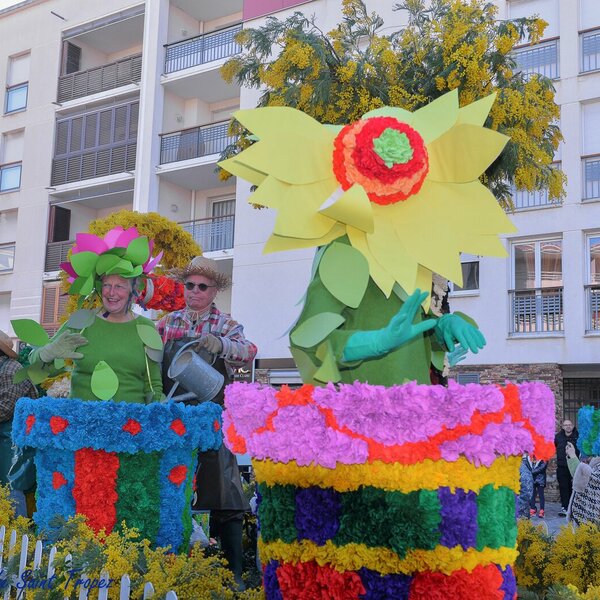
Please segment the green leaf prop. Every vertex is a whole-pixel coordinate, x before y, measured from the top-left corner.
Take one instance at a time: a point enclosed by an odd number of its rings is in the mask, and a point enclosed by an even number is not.
[[[58,370],[62,370],[65,366],[65,364],[66,364],[64,359],[55,359],[53,365],[54,363],[54,368]]]
[[[30,380],[36,385],[42,382],[50,376],[49,371],[45,369],[39,364],[34,363],[27,368],[27,373]]]
[[[68,292],[71,295],[78,295],[85,296],[89,294],[93,291],[94,287],[94,276],[95,275],[91,274],[86,277],[82,276],[77,278],[71,285]]]
[[[139,265],[143,265],[148,260],[150,253],[148,238],[144,236],[132,240],[128,246],[124,256],[134,264]]]
[[[367,287],[369,276],[369,269],[368,262],[360,252],[351,246],[337,242],[333,242],[326,251],[319,262],[319,275],[327,290],[337,299],[352,308],[357,308],[363,297]]]
[[[104,361],[99,361],[94,369],[91,378],[91,389],[95,396],[102,400],[108,400],[113,398],[118,389],[119,385],[118,378],[113,369]]]
[[[18,384],[24,381],[29,378],[28,369],[26,368],[22,368],[14,374],[13,378],[13,382],[14,384]]]
[[[96,273],[100,275],[104,274],[108,272],[116,265],[120,262],[120,257],[114,254],[103,254],[98,260],[96,266]]]
[[[443,371],[444,367],[445,352],[441,350],[433,350],[431,354],[431,362],[438,371]]]
[[[19,339],[33,346],[43,346],[49,342],[49,338],[48,333],[44,330],[40,324],[30,319],[17,319],[11,320],[11,324],[15,333]]]
[[[301,376],[303,382],[310,384],[318,384],[314,380],[313,376],[317,372],[317,368],[313,363],[308,354],[298,348],[291,346],[290,349],[291,354]]]
[[[162,350],[158,350],[147,346],[145,346],[145,351],[147,356],[153,361],[157,363],[161,363],[163,359],[163,352]]]
[[[124,259],[120,259],[116,264],[106,271],[106,274],[115,274],[129,276],[133,270],[133,264],[129,261]]]
[[[338,314],[329,312],[324,312],[316,315],[299,324],[290,337],[291,341],[297,346],[307,348],[311,347],[319,343],[344,322],[345,318]]]
[[[96,315],[94,311],[87,309],[80,309],[71,314],[71,315],[65,325],[70,328],[75,329],[81,330],[92,325],[96,317]]]
[[[338,382],[341,378],[338,368],[336,359],[332,349],[330,341],[326,340],[319,347],[317,351],[317,356],[321,361],[321,365],[314,375],[314,379],[320,382]]]
[[[150,348],[156,350],[163,350],[163,345],[162,340],[160,336],[154,327],[154,326],[142,322],[137,324],[136,326],[138,334],[143,343]]]
[[[76,273],[80,276],[87,277],[94,272],[96,263],[98,260],[98,255],[93,252],[85,251],[71,255],[71,264]]]

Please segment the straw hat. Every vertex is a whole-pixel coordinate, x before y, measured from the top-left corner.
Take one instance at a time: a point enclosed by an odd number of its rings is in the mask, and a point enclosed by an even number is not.
[[[183,282],[191,275],[201,275],[215,282],[218,291],[222,291],[231,286],[231,280],[227,275],[218,271],[218,266],[216,261],[202,256],[198,256],[193,258],[187,266],[182,269],[172,269],[169,273],[172,277]]]
[[[11,358],[16,358],[19,356],[14,352],[13,347],[14,346],[13,341],[4,331],[0,330],[0,350],[5,354]]]

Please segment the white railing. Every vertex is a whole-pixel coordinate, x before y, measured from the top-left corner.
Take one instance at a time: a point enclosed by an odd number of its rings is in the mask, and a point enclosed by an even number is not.
[[[5,554],[6,526],[0,526],[0,597],[4,600],[26,600],[26,587],[24,583],[29,579],[27,571],[35,574],[37,591],[49,588],[42,588],[43,581],[52,582],[55,574],[54,561],[57,550],[55,546],[50,547],[48,555],[48,565],[45,578],[39,571],[42,564],[42,557],[44,549],[42,542],[38,540],[35,545],[33,555],[33,561],[29,564],[28,558],[29,540],[27,535],[22,535],[20,552],[18,562],[19,566],[17,575],[11,579],[7,576],[5,564],[16,556],[17,532],[12,530],[8,539],[8,546]],[[108,600],[110,576],[107,572],[103,573],[100,579],[93,579],[88,577],[82,572],[74,570],[69,573],[71,577],[67,583],[65,600],[73,599],[73,592],[77,592],[77,600],[86,600],[97,595],[98,600]],[[119,584],[119,600],[130,600],[130,577],[126,574],[121,577]],[[147,582],[144,587],[142,600],[148,600],[154,597],[155,592],[152,583]],[[165,595],[165,600],[177,600],[177,595],[173,590]],[[110,587],[116,587],[117,582],[111,582]],[[34,586],[30,591],[34,594],[36,590]],[[69,561],[72,556],[68,555],[65,560]],[[52,586],[51,582],[45,585]]]

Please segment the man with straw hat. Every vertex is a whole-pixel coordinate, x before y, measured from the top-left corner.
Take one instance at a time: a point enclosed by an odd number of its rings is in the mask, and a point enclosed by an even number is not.
[[[165,345],[163,366],[164,392],[168,393],[171,383],[165,375],[176,350],[195,338],[199,341],[194,350],[225,376],[225,385],[232,382],[234,370],[252,360],[257,352],[256,346],[244,337],[243,326],[215,306],[214,301],[218,293],[230,287],[231,283],[229,277],[218,270],[216,261],[198,255],[185,268],[173,270],[170,275],[184,284],[185,308],[166,315],[156,325]],[[200,453],[194,507],[198,510],[210,510],[210,536],[220,538],[221,547],[240,590],[244,588],[242,577],[243,556],[242,539],[243,513],[249,510],[249,504],[243,494],[237,462],[233,454],[223,445],[219,451]],[[222,392],[213,400],[222,403]]]
[[[13,383],[13,376],[24,367],[15,359],[19,358],[13,348],[13,340],[4,332],[0,330],[0,484],[4,485],[8,484],[8,473],[11,466],[12,456],[12,442],[11,438],[13,414],[16,402],[21,397],[37,398],[37,392],[34,386],[28,379],[18,383]]]

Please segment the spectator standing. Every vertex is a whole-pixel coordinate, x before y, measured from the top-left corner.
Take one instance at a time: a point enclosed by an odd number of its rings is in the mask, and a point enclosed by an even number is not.
[[[561,430],[556,434],[554,442],[556,447],[557,467],[557,478],[559,486],[561,505],[559,516],[566,516],[570,498],[572,491],[572,483],[573,479],[568,467],[566,452],[567,443],[571,443],[575,448],[578,437],[578,432],[571,420],[565,419],[562,424]]]
[[[545,496],[544,492],[546,483],[547,462],[542,460],[538,460],[532,455],[527,456],[526,466],[531,472],[533,484],[532,494],[530,500],[530,516],[535,516],[537,514],[540,518],[544,518],[545,514]],[[536,498],[539,494],[539,513],[536,507]]]

